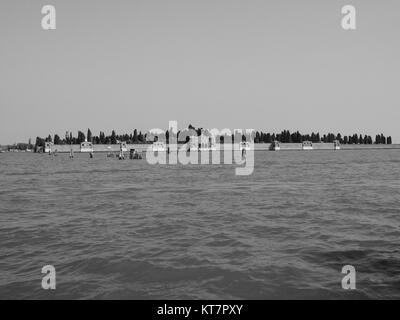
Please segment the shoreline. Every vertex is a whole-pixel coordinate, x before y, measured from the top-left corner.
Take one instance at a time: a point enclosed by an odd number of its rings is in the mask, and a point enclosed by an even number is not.
[[[313,143],[313,150],[302,150],[302,143],[280,143],[280,150],[274,152],[291,151],[317,151],[321,150],[332,151],[369,150],[400,150],[400,144],[373,144],[369,145],[359,144],[341,144],[339,150],[334,150],[334,143]],[[120,144],[95,144],[93,147],[93,153],[116,153],[120,151]],[[80,151],[80,144],[75,144],[71,145],[53,145],[53,152],[62,153],[69,153],[72,149],[74,153],[87,153],[87,151]],[[135,149],[139,152],[146,152],[152,144],[126,144],[127,152],[131,149]],[[271,143],[254,143],[254,151],[275,151],[270,149],[271,147]],[[1,153],[35,153],[32,151],[21,150],[17,151],[11,150],[9,151],[4,151]],[[224,150],[222,147],[220,151]]]

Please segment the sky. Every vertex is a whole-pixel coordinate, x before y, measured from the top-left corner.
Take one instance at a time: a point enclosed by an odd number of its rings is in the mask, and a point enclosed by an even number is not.
[[[275,132],[287,129],[291,131],[351,134],[355,133],[392,135],[394,142],[400,142],[399,118],[400,24],[400,1],[354,0],[350,2],[331,0],[195,0],[80,0],[0,0],[0,144],[34,141],[36,137],[58,134],[63,137],[66,131],[90,130],[96,135],[102,130],[109,134],[114,129],[119,133],[132,132],[134,128],[144,131],[154,128],[168,129],[168,120],[177,120],[180,129],[190,124],[206,128],[252,129]],[[356,7],[357,30],[346,31],[341,28],[341,7],[349,3]],[[43,30],[41,9],[46,3],[56,7],[57,30]]]

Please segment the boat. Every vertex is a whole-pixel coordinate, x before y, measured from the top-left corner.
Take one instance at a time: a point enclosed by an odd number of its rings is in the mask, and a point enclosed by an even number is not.
[[[311,141],[304,141],[302,144],[302,150],[313,150],[313,145]]]

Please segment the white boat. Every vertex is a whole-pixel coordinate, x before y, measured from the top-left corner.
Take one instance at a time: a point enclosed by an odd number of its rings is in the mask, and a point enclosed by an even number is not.
[[[88,152],[92,153],[93,151],[93,146],[91,142],[85,141],[80,144],[80,152]]]
[[[302,144],[302,150],[313,150],[313,145],[311,141],[304,141]]]

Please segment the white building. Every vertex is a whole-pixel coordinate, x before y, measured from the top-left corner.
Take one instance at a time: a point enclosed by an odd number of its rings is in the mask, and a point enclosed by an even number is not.
[[[54,144],[51,142],[45,142],[45,150],[44,148],[45,153],[51,153],[53,150]]]
[[[199,137],[197,134],[195,135],[190,136],[189,145],[190,150],[193,151],[212,151],[217,149],[216,144],[216,137],[209,132],[209,130],[206,130],[202,129]]]
[[[85,140],[85,141],[80,144],[80,152],[93,152],[93,147],[92,143]]]

